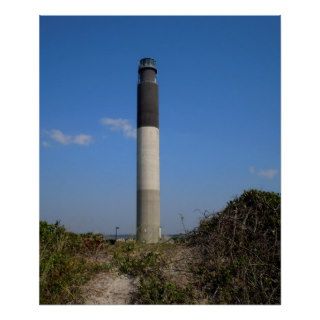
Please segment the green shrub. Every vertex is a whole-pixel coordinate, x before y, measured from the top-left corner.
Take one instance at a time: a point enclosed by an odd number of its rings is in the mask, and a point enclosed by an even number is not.
[[[169,281],[161,274],[152,274],[154,275],[149,275],[141,279],[136,295],[134,297],[134,302],[140,304],[190,304],[194,303],[194,294],[193,290],[191,286],[183,287],[178,286],[176,283]]]
[[[134,247],[124,246],[125,249],[120,251],[115,251],[114,256],[114,261],[120,272],[134,276],[145,275],[152,271],[160,268],[161,261],[160,260],[160,253],[153,251],[149,251],[135,252],[132,254]]]
[[[137,292],[132,296],[132,303],[139,304],[183,304],[192,303],[193,299],[193,291],[191,287],[182,287],[171,281],[167,280],[163,273],[163,269],[166,265],[166,262],[163,256],[163,251],[170,249],[171,244],[145,245],[134,243],[122,244],[118,246],[114,253],[114,262],[120,272],[126,274],[140,278]]]

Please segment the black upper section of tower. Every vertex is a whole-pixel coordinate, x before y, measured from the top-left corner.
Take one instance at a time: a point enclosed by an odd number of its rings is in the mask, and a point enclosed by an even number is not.
[[[158,96],[158,86],[156,80],[156,75],[157,71],[156,66],[156,60],[149,58],[145,58],[140,60],[139,69],[139,81],[137,91],[137,102],[138,106],[137,119],[137,127],[148,126],[153,126],[159,128],[159,119]]]

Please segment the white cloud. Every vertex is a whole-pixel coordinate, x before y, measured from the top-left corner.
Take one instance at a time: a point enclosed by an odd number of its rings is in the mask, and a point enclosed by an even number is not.
[[[47,141],[43,141],[42,144],[44,147],[49,147],[50,145]]]
[[[258,176],[269,179],[273,179],[277,173],[277,170],[275,169],[269,168],[271,169],[267,169],[255,170],[257,169],[253,166],[250,166],[249,168],[249,172],[252,174],[258,175]]]
[[[268,179],[273,179],[276,174],[277,174],[277,170],[273,169],[267,169],[265,170],[260,170],[258,173],[259,176],[264,177]]]
[[[87,145],[91,143],[92,141],[92,137],[89,135],[84,134],[80,134],[75,136],[74,135],[73,142],[73,143],[81,145]]]
[[[118,119],[108,118],[102,118],[100,121],[102,124],[108,127],[113,131],[118,131],[122,132],[125,137],[135,139],[136,137],[136,130],[127,119],[123,119],[119,118]]]
[[[93,141],[92,136],[84,134],[73,135],[69,135],[65,134],[62,131],[55,129],[46,132],[52,140],[64,145],[74,144],[81,145],[88,145]]]
[[[54,129],[49,132],[49,134],[50,138],[62,144],[66,145],[71,143],[72,139],[72,137],[68,135],[63,134],[60,130]]]

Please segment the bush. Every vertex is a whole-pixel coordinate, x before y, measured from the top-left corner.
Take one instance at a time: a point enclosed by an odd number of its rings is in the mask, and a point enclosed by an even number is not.
[[[255,190],[244,191],[240,197],[230,202],[223,211],[202,220],[198,228],[187,236],[187,243],[198,248],[201,258],[192,268],[197,278],[197,285],[209,295],[211,303],[234,304],[280,304],[280,194]]]
[[[152,272],[156,269],[158,270],[163,263],[162,262],[160,253],[152,248],[149,248],[144,245],[140,245],[135,242],[131,242],[127,243],[117,243],[113,255],[113,260],[115,264],[121,273],[127,274],[133,276],[145,275]]]
[[[139,284],[138,289],[132,297],[132,303],[137,304],[183,304],[192,303],[193,299],[193,291],[190,286],[186,287],[181,286],[167,279],[164,275],[164,269],[166,265],[166,262],[163,256],[163,251],[170,249],[170,243],[168,249],[168,244],[147,245],[139,244],[135,242],[119,244],[118,245],[114,253],[114,262],[120,272],[129,275],[139,278]]]
[[[134,302],[140,304],[190,304],[194,303],[194,295],[193,290],[191,286],[183,287],[178,286],[176,283],[169,281],[161,274],[153,274],[141,279],[140,284],[138,290],[134,298]]]

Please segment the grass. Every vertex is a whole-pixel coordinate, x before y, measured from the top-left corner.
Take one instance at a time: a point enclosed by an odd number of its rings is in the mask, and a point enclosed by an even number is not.
[[[80,289],[82,285],[98,272],[108,270],[111,268],[110,264],[104,263],[99,263],[88,260],[86,256],[98,250],[103,245],[103,241],[100,235],[84,234],[86,235],[79,235],[66,231],[65,228],[58,223],[54,224],[49,224],[41,220],[40,225],[40,304],[79,304],[83,302]]]

